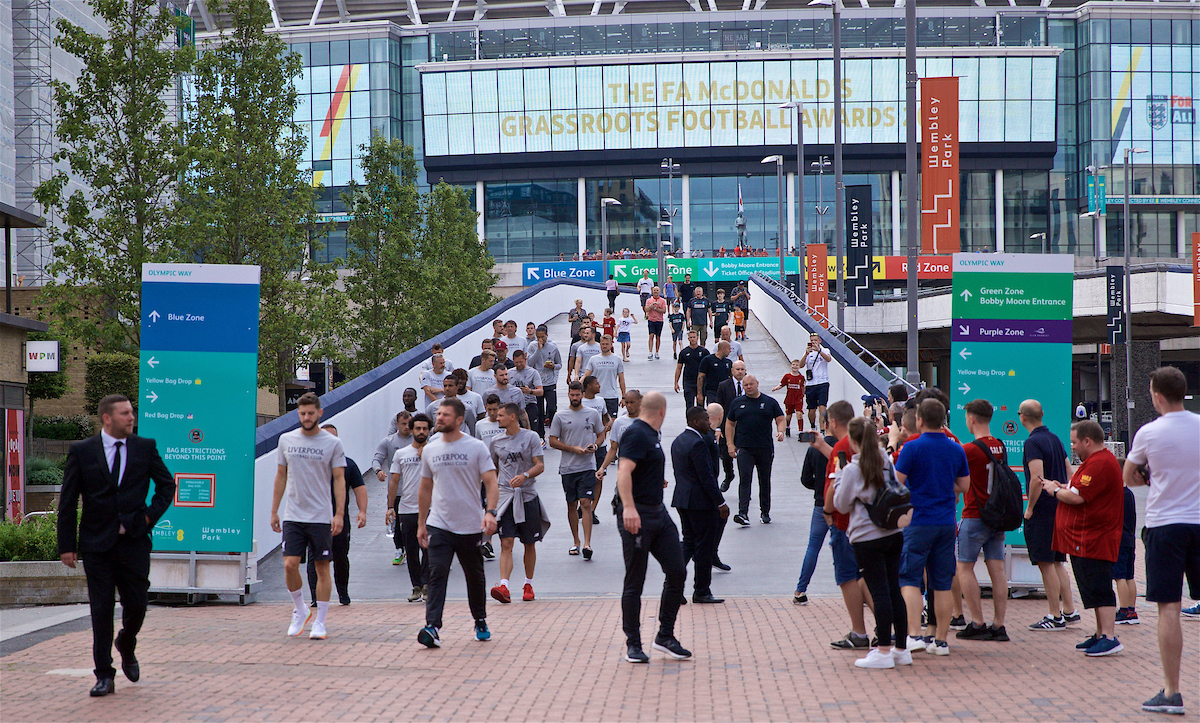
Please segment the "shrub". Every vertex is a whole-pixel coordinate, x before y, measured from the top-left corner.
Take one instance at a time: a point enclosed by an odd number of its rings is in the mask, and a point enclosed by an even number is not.
[[[96,353],[86,359],[85,384],[85,410],[92,415],[97,414],[99,401],[108,394],[122,394],[129,398],[136,413],[139,378],[139,359],[135,356],[123,353]]]
[[[94,423],[88,415],[79,414],[75,415],[33,416],[33,437],[42,438],[61,440],[75,440],[87,438],[95,433]],[[58,465],[65,464],[65,460]]]
[[[30,485],[61,485],[64,477],[63,471],[56,467],[52,467],[47,469],[33,470],[28,471],[27,482]]]
[[[57,514],[52,513],[23,524],[15,524],[9,521],[0,522],[0,562],[15,561],[54,561],[60,558],[57,548]]]
[[[45,457],[30,456],[26,461],[26,470],[30,475],[34,472],[54,468],[62,469],[58,465],[58,460]]]

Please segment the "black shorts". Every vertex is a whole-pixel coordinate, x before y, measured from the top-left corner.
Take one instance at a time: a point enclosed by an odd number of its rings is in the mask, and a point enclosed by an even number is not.
[[[808,409],[816,409],[819,407],[828,406],[829,390],[829,382],[818,384],[810,384],[805,387],[805,396]]]
[[[620,407],[620,397],[615,397],[613,398],[604,398],[605,405],[609,416],[615,419],[617,417]]]
[[[561,478],[567,503],[572,503],[581,499],[594,500],[597,481],[594,471],[582,471],[580,472],[563,474]]]
[[[333,540],[330,523],[313,523],[285,521],[282,524],[282,535],[283,553],[285,557],[303,557],[307,551],[308,559],[319,561],[328,561],[332,558]]]
[[[1136,545],[1122,545],[1119,549],[1118,558],[1113,568],[1112,576],[1114,580],[1133,580],[1135,576]]]
[[[1173,524],[1144,529],[1143,538],[1146,548],[1146,601],[1160,603],[1181,603],[1183,580],[1187,578],[1191,599],[1200,598],[1200,524]]]
[[[1084,609],[1092,609],[1100,607],[1116,607],[1116,598],[1112,582],[1112,572],[1114,563],[1110,561],[1075,556],[1071,556],[1071,565]]]
[[[1024,533],[1029,559],[1032,564],[1062,562],[1066,561],[1066,555],[1052,549],[1052,543],[1055,521],[1054,515],[1035,515],[1024,522]]]
[[[499,519],[498,532],[501,539],[517,537],[525,546],[541,541],[543,533],[542,520],[542,511],[540,500],[536,497],[524,503],[525,521],[520,523],[515,522],[515,516],[511,505],[506,509]]]
[[[663,321],[647,321],[648,333],[652,335],[661,336],[663,328]]]

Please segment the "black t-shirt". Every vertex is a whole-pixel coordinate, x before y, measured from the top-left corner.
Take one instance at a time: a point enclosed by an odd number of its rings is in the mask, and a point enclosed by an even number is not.
[[[678,285],[679,293],[679,297],[685,304],[693,298],[695,285],[692,283],[681,283]]]
[[[728,324],[729,316],[733,309],[733,305],[727,301],[717,301],[712,304],[711,309],[715,316],[714,323],[714,328],[719,328]]]
[[[692,325],[705,326],[708,324],[708,311],[711,303],[704,297],[690,299],[687,304]]]
[[[350,516],[349,512],[351,499],[353,495],[352,490],[365,485],[360,469],[351,458],[346,457],[346,465],[344,471],[344,477],[346,486],[344,507],[343,534],[349,533],[350,528]],[[331,511],[336,513],[336,502],[334,499],[331,504]],[[331,500],[335,489],[333,480],[331,477]]]
[[[695,381],[698,375],[702,361],[710,355],[708,351],[705,347],[699,346],[693,348],[689,345],[682,348],[678,355],[677,363],[683,366],[682,375],[683,379],[689,381]]]
[[[684,313],[680,312],[669,314],[667,317],[673,329],[677,330],[681,330],[685,319]]]
[[[665,458],[659,435],[650,425],[639,419],[631,423],[622,434],[620,441],[620,457],[634,461],[636,465],[632,473],[632,490],[635,506],[659,506],[663,504],[663,482],[665,478]]]
[[[727,417],[736,423],[734,441],[735,447],[757,448],[773,446],[773,434],[774,420],[784,414],[777,400],[770,396],[760,393],[756,399],[745,396],[739,397],[732,402]]]
[[[710,354],[701,362],[699,372],[705,374],[704,392],[709,393],[716,393],[719,384],[730,377],[732,372],[733,359],[727,356],[723,359],[715,354]]]
[[[1027,483],[1026,488],[1027,495],[1030,484],[1040,484],[1040,481],[1030,481],[1029,461],[1034,460],[1043,460],[1043,478],[1058,481],[1069,480],[1070,476],[1067,471],[1067,455],[1061,440],[1043,425],[1032,430],[1024,445],[1023,463]],[[1056,515],[1057,501],[1053,496],[1043,493],[1037,499],[1033,516],[1053,519]]]

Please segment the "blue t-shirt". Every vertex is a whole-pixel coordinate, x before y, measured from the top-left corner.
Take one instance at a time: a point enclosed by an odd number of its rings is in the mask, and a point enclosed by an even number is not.
[[[956,525],[956,497],[954,486],[956,478],[970,476],[964,448],[940,431],[923,433],[917,438],[906,442],[902,448],[895,465],[896,470],[907,476],[906,484],[910,491],[913,508],[912,526]]]
[[[1024,445],[1023,454],[1023,462],[1026,479],[1026,490],[1027,496],[1031,485],[1029,464],[1031,460],[1041,460],[1043,464],[1043,478],[1066,483],[1071,479],[1067,469],[1067,457],[1064,445],[1059,438],[1043,425],[1032,430]],[[1053,520],[1056,515],[1057,501],[1053,496],[1043,493],[1038,497],[1034,511],[1033,517]]]
[[[1120,544],[1121,547],[1136,547],[1136,525],[1137,519],[1135,495],[1129,487],[1125,487],[1123,492],[1124,514],[1122,536]]]

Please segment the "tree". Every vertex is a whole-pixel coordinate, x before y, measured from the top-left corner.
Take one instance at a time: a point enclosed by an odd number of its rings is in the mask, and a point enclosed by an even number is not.
[[[139,374],[139,358],[130,354],[116,352],[91,354],[85,361],[85,409],[89,415],[97,415],[99,401],[110,394],[121,394],[128,397],[136,414],[138,406]]]
[[[52,280],[43,291],[48,314],[60,323],[66,336],[80,341],[89,350],[135,350],[140,344],[141,264],[172,259],[168,237],[170,201],[182,169],[179,127],[166,102],[179,76],[190,69],[194,55],[191,47],[175,49],[176,17],[160,10],[159,0],[87,0],[99,20],[107,27],[107,34],[91,34],[62,17],[57,22],[56,44],[84,64],[77,82],[52,81],[57,115],[56,134],[61,148],[54,155],[55,163],[67,165],[92,191],[69,187],[67,173],[60,168],[33,193],[49,217],[60,217],[63,226],[49,226],[50,239],[54,244],[54,259],[48,269]]]
[[[346,316],[346,337],[354,342],[353,352],[339,355],[339,364],[348,377],[357,376],[384,363],[402,351],[420,342],[425,330],[412,313],[414,281],[420,277],[420,262],[415,253],[419,228],[419,193],[416,186],[417,168],[412,148],[395,139],[389,141],[375,134],[369,146],[363,145],[361,163],[365,182],[362,186],[352,183],[344,198],[353,215],[347,230],[346,267],[354,272],[345,278],[345,290],[352,309]]]
[[[458,324],[495,304],[499,300],[490,291],[498,279],[492,271],[495,261],[478,238],[476,225],[477,213],[471,206],[468,194],[460,187],[441,182],[424,195],[422,202],[423,225],[419,235],[419,251],[421,259],[422,285],[428,292],[420,305],[426,338]]]
[[[210,11],[226,13],[229,27],[203,48],[194,71],[195,104],[187,123],[188,166],[179,199],[179,244],[185,255],[208,263],[257,265],[261,267],[259,386],[279,394],[279,414],[285,411],[284,387],[296,365],[330,350],[335,341],[330,325],[337,317],[336,273],[331,268],[311,261],[311,252],[319,247],[315,195],[309,172],[299,170],[306,139],[292,119],[298,100],[293,81],[302,71],[301,56],[290,52],[278,36],[264,32],[272,20],[267,0],[231,0],[221,6],[210,2]]]

